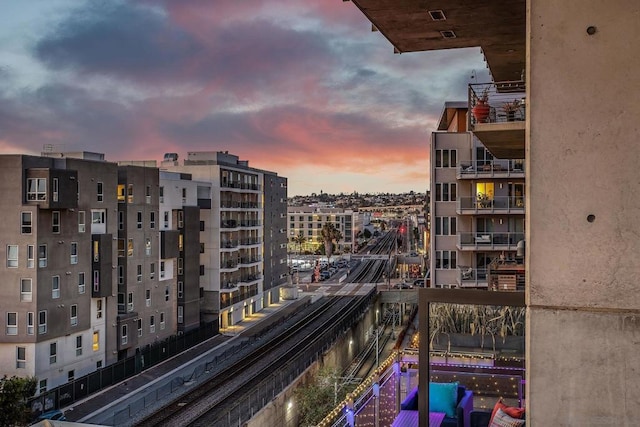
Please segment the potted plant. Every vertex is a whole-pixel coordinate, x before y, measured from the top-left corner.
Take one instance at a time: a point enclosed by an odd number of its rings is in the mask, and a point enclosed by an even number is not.
[[[503,104],[502,108],[505,112],[507,117],[507,121],[514,121],[515,119],[515,113],[520,110],[521,106],[520,101],[516,99],[515,98],[512,102],[508,102]]]
[[[475,104],[472,109],[472,113],[476,121],[481,123],[486,121],[489,116],[490,108],[488,102],[488,94],[489,88],[485,87],[480,96],[475,95]]]

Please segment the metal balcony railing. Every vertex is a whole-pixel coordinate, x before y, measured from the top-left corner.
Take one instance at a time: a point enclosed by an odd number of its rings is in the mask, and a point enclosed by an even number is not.
[[[458,213],[462,213],[464,211],[482,211],[488,213],[495,211],[499,211],[502,213],[516,212],[517,213],[524,213],[525,203],[525,199],[524,195],[520,196],[502,196],[490,197],[482,195],[475,195],[477,196],[465,197],[458,197],[457,206]]]
[[[458,167],[457,174],[457,179],[472,179],[482,177],[520,177],[524,178],[524,160],[501,160],[487,161],[483,160],[481,161],[475,161],[461,162]]]
[[[504,233],[492,232],[460,232],[458,235],[458,247],[462,249],[467,248],[473,249],[494,250],[516,250],[519,241],[524,240],[525,236],[524,232],[508,232]]]
[[[479,268],[467,266],[458,266],[458,282],[461,287],[468,287],[472,286],[479,287],[487,287],[488,273],[488,268]]]
[[[476,124],[485,123],[496,123],[525,120],[525,110],[526,100],[525,83],[522,81],[507,81],[502,82],[475,84],[469,84],[469,107],[471,114],[469,114],[469,121],[470,129],[473,130]]]

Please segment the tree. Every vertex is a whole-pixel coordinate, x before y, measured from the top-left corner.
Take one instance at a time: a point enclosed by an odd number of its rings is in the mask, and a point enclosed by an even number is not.
[[[371,238],[372,234],[370,230],[368,229],[364,229],[363,235],[365,239],[367,239]]]
[[[0,380],[0,425],[5,426],[27,426],[31,420],[31,411],[27,404],[27,400],[35,394],[37,383],[37,379],[33,377],[24,378],[15,376],[9,377],[5,374]]]
[[[325,253],[327,257],[328,262],[330,262],[330,259],[333,253],[333,242],[337,243],[343,237],[340,231],[336,228],[334,224],[329,222],[323,224],[321,231],[321,236],[323,240],[324,244]]]
[[[298,245],[298,255],[299,253],[300,255],[302,246],[306,241],[307,240],[302,231],[300,231],[299,234],[292,239],[294,243]]]

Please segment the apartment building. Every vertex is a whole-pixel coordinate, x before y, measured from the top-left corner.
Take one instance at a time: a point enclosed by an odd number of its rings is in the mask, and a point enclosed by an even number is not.
[[[496,281],[489,281],[489,270],[492,263],[515,264],[518,258],[517,247],[524,248],[525,172],[523,159],[496,159],[471,132],[467,131],[468,102],[446,102],[438,126],[438,131],[432,133],[430,150],[431,166],[430,202],[431,220],[431,258],[430,265],[432,286],[442,288],[474,288],[498,290],[524,290],[524,274],[496,275]]]
[[[628,90],[640,76],[637,56],[629,54],[629,46],[637,46],[640,41],[637,22],[639,4],[633,0],[552,2],[536,0],[461,2],[432,1],[427,9],[422,1],[410,0],[397,7],[381,0],[351,0],[400,53],[456,48],[481,47],[498,94],[508,82],[525,80],[526,101],[521,104],[524,121],[488,120],[471,129],[496,157],[525,158],[526,178],[525,258],[526,262],[526,392],[527,425],[634,425],[640,414],[640,404],[632,392],[640,386],[640,377],[634,373],[640,359],[637,349],[638,308],[637,276],[640,269],[640,243],[636,231],[640,201],[637,177],[640,105]],[[434,297],[458,300],[468,295],[459,290],[420,290],[422,304]],[[428,389],[428,356],[421,363],[421,390]],[[422,313],[421,336],[428,336]],[[422,400],[421,415],[428,412],[426,400]],[[421,343],[421,355],[428,352],[428,343]],[[469,109],[476,103],[470,89]],[[429,425],[426,417],[420,417],[420,426]]]
[[[289,252],[308,251],[315,252],[324,242],[321,232],[323,225],[327,223],[333,224],[336,229],[340,231],[342,238],[337,242],[338,252],[351,252],[355,249],[356,237],[361,228],[362,221],[357,210],[346,209],[323,206],[311,206],[291,207],[287,207],[288,225],[288,232],[287,230]],[[301,234],[306,240],[301,244],[297,243],[296,239]]]
[[[5,220],[0,223],[0,233],[5,243],[2,247],[6,261],[1,267],[4,284],[0,289],[0,306],[2,329],[0,344],[0,364],[7,375],[38,377],[38,392],[42,392],[111,363],[117,359],[116,331],[111,325],[117,321],[116,278],[112,264],[116,257],[115,239],[117,235],[116,210],[117,164],[106,162],[101,154],[84,152],[63,154],[48,152],[42,156],[0,155],[0,188],[4,202],[2,208]]]
[[[202,321],[218,321],[221,328],[229,327],[261,309],[271,301],[278,301],[279,287],[287,282],[278,263],[286,259],[286,240],[285,227],[275,229],[272,225],[277,225],[286,205],[286,181],[276,177],[275,173],[249,167],[249,163],[232,154],[219,152],[189,152],[181,165],[176,155],[171,155],[162,162],[162,170],[187,173],[197,180],[211,183],[211,190],[198,195],[199,205],[208,204],[210,209],[200,209],[200,237],[203,247],[200,254],[201,274],[200,278],[201,298]],[[264,244],[267,235],[268,247]],[[265,277],[267,271],[272,277]],[[271,227],[266,229],[267,221]]]

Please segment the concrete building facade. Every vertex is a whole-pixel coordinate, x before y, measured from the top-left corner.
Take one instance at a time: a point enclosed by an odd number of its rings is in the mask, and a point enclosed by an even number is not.
[[[331,223],[341,233],[342,237],[337,243],[338,247],[338,252],[352,252],[357,241],[357,236],[361,228],[362,221],[358,212],[351,209],[346,209],[323,206],[303,206],[299,207],[290,207],[287,209],[288,221],[288,240],[289,252],[294,253],[308,251],[315,252],[324,242],[321,233],[322,228],[325,223]],[[301,234],[306,240],[302,245],[297,244],[295,238]]]

